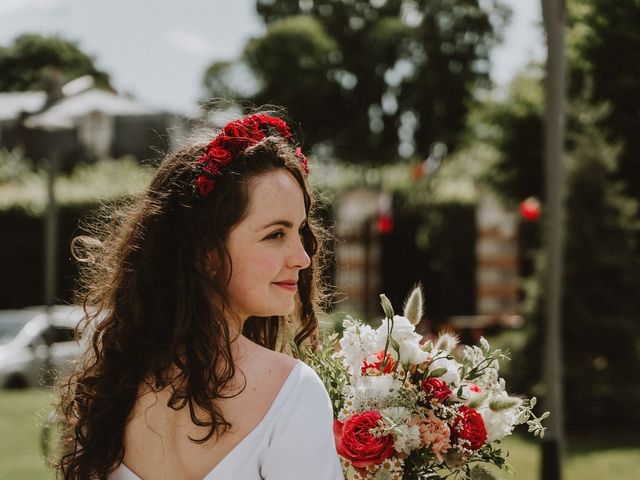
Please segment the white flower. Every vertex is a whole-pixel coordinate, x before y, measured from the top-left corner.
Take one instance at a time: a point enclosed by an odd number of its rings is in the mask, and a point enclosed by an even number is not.
[[[487,444],[500,439],[511,434],[515,425],[521,423],[521,412],[523,403],[522,399],[515,397],[511,397],[505,391],[491,396],[484,406],[478,409],[484,421],[487,434]]]
[[[411,412],[405,407],[389,407],[384,409],[380,412],[383,416],[387,418],[395,424],[406,423],[411,417]]]
[[[514,426],[518,423],[517,420],[518,413],[516,409],[506,410],[498,412],[495,412],[486,407],[484,407],[478,411],[482,415],[487,433],[487,438],[486,443],[490,443],[503,438],[512,433]]]
[[[477,408],[486,398],[488,394],[478,385],[474,383],[465,381],[456,388],[451,398],[455,401]]]
[[[392,338],[399,342],[410,339],[417,339],[418,342],[422,338],[419,334],[415,333],[415,327],[407,318],[397,315],[393,317],[393,323]],[[384,338],[386,340],[388,330],[390,321],[385,318],[377,330]]]
[[[380,412],[385,420],[385,424],[389,426],[394,436],[394,448],[397,452],[409,454],[411,451],[421,447],[421,442],[420,431],[418,425],[409,426],[408,422],[411,418],[411,411],[405,407],[389,407],[384,409]]]
[[[419,342],[423,337],[415,332],[415,327],[407,318],[395,315],[393,319],[393,329],[391,333],[391,337],[398,345],[398,352],[391,348],[389,352],[396,361],[400,356],[400,359],[404,364],[415,365],[419,364],[427,360],[428,355],[422,348]],[[376,330],[381,345],[386,344],[390,322],[388,319],[383,319],[381,325]]]
[[[412,365],[416,365],[420,364],[424,362],[429,358],[429,354],[422,349],[419,343],[412,340],[405,340],[400,343],[399,353],[401,361],[406,364]]]
[[[419,427],[418,425],[410,426],[406,424],[402,424],[397,427],[394,442],[394,449],[400,453],[410,454],[414,450],[422,446]]]
[[[366,390],[368,396],[370,396],[381,399],[384,399],[398,391],[402,388],[402,381],[393,377],[392,375],[382,375],[378,376],[370,376],[360,377],[358,384]]]
[[[428,369],[428,373],[430,374],[438,369],[446,369],[445,373],[438,376],[438,378],[444,381],[449,385],[454,386],[460,382],[460,375],[459,373],[460,365],[454,360],[445,357],[446,353],[445,352],[435,350],[431,352],[431,357],[438,357],[431,362]]]
[[[369,326],[347,317],[343,322],[344,330],[343,337],[339,342],[341,349],[340,354],[343,359],[343,364],[349,367],[352,374],[357,377],[361,375],[361,369],[365,359],[372,361],[372,356],[384,348],[384,344],[380,345],[380,339],[378,333]]]

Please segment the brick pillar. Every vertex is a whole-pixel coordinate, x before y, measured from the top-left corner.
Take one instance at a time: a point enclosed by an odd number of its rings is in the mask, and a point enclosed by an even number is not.
[[[336,268],[336,284],[339,302],[338,309],[349,311],[362,316],[362,319],[372,319],[379,303],[379,293],[380,281],[379,277],[380,249],[380,244],[374,221],[378,214],[380,193],[374,190],[364,189],[351,190],[340,197],[336,211],[336,239],[335,246]]]
[[[476,220],[477,233],[476,248],[477,265],[476,270],[477,297],[476,310],[478,315],[498,316],[503,315],[512,315],[517,313],[519,300],[518,295],[519,287],[517,237],[517,213],[508,211],[491,193],[481,191],[478,202]]]

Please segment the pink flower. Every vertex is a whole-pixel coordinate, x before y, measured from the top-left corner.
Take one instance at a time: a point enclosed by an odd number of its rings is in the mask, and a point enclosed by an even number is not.
[[[443,456],[451,447],[450,439],[451,433],[449,427],[444,421],[436,417],[432,411],[429,411],[426,420],[423,420],[419,425],[420,436],[423,444],[426,448],[430,447],[432,452],[436,455],[437,461],[441,464],[444,460]]]

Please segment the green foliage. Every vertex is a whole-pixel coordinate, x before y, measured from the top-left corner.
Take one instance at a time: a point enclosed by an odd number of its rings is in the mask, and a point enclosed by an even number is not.
[[[619,168],[615,176],[624,182],[626,190],[636,198],[640,197],[640,137],[637,133],[640,129],[640,90],[637,86],[640,82],[640,63],[637,58],[640,47],[640,2],[636,0],[570,0],[568,4],[568,20],[570,28],[568,38],[568,65],[570,96],[579,97],[585,89],[590,90],[591,103],[608,103],[611,107],[610,113],[600,119],[600,126],[605,126],[609,136],[622,142],[622,150],[619,157]]]
[[[135,159],[127,157],[119,160],[105,159],[92,164],[78,164],[70,174],[61,174],[56,180],[56,198],[59,205],[96,205],[101,201],[113,200],[136,194],[148,185],[152,174],[152,167],[138,165]],[[15,210],[22,210],[33,216],[40,216],[44,213],[47,202],[47,173],[43,170],[31,170],[28,160],[20,158],[16,153],[0,152],[0,211]]]
[[[209,65],[205,73],[203,81],[204,87],[209,94],[213,97],[228,98],[238,98],[242,96],[235,85],[235,79],[233,75],[234,66],[234,62],[228,61],[217,61]]]
[[[349,375],[342,363],[335,355],[339,339],[337,333],[328,333],[321,332],[319,351],[315,352],[305,347],[298,348],[294,341],[291,342],[291,349],[295,356],[303,361],[315,370],[323,381],[332,402],[334,417],[336,417],[342,406],[343,402],[343,390],[345,386],[349,384]]]
[[[509,13],[500,0],[381,0],[369,2],[338,0],[257,0],[257,10],[268,26],[265,35],[250,41],[241,60],[250,65],[263,88],[256,94],[242,99],[257,103],[274,103],[284,106],[293,118],[301,122],[310,144],[331,156],[359,163],[378,164],[415,155],[425,157],[434,141],[442,141],[452,148],[458,142],[472,93],[477,86],[488,85],[488,51],[498,40]],[[233,93],[222,74],[214,74],[222,83],[213,82],[209,94]]]
[[[322,24],[311,16],[295,16],[282,19],[270,24],[264,37],[250,40],[245,49],[244,56],[247,63],[257,75],[262,88],[251,100],[258,104],[276,103],[288,107],[288,113],[299,123],[304,126],[305,142],[315,144],[333,133],[335,128],[335,113],[326,105],[333,105],[340,101],[339,90],[335,83],[327,80],[327,73],[332,65],[332,55],[337,49],[337,44],[326,32]]]
[[[97,69],[94,60],[80,49],[75,43],[56,35],[50,36],[44,36],[37,34],[23,34],[15,39],[12,44],[7,47],[0,47],[0,91],[15,91],[42,90],[44,80],[51,70],[57,70],[61,72],[67,81],[85,75],[92,75],[96,80],[97,85],[104,87],[109,87],[109,78],[107,74]]]
[[[575,428],[585,425],[640,421],[637,406],[640,402],[640,349],[638,343],[640,336],[640,258],[635,254],[640,225],[637,220],[638,202],[625,194],[622,184],[614,178],[619,147],[607,141],[605,135],[598,126],[607,109],[591,107],[583,102],[575,102],[571,110],[572,126],[570,133],[570,149],[567,161],[568,178],[563,315],[564,374],[568,423]],[[532,361],[542,350],[543,296],[533,303],[533,311],[530,317],[536,327],[533,338],[525,352],[515,363],[513,370],[525,383],[539,377],[538,362]],[[538,280],[543,285],[541,273],[538,269]]]
[[[489,99],[478,105],[469,116],[469,138],[494,151],[492,158],[486,165],[482,180],[510,202],[518,202],[530,196],[544,198],[543,177],[543,114],[544,102],[541,77],[533,72],[527,72],[515,78],[511,85],[506,98],[501,101]]]

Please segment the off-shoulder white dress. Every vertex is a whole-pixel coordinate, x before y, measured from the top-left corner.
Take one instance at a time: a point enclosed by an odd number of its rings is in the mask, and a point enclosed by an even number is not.
[[[298,359],[297,364],[290,373],[263,419],[203,480],[343,480],[344,478],[335,448],[332,427],[333,421],[331,403],[324,385],[314,370]],[[143,480],[122,463],[111,475],[110,480]]]

